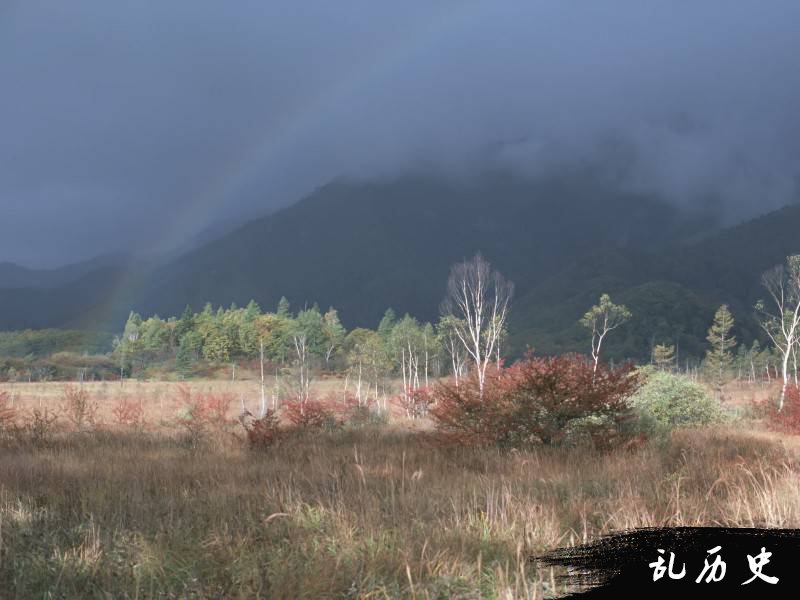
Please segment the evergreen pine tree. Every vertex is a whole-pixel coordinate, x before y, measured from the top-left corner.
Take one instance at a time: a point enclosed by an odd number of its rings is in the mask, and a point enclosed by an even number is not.
[[[735,337],[730,334],[734,324],[733,316],[726,305],[722,305],[715,314],[714,321],[708,331],[707,339],[712,346],[706,353],[706,366],[718,388],[722,387],[727,373],[733,363],[732,351],[737,344]]]
[[[659,370],[672,370],[675,360],[675,345],[667,345],[657,344],[653,350],[653,362]]]
[[[192,346],[191,336],[184,336],[181,340],[176,354],[175,365],[176,372],[185,378],[186,376],[190,374],[195,357],[195,352]]]
[[[178,340],[194,328],[195,323],[193,310],[190,305],[187,305],[176,325],[175,334]]]
[[[379,324],[377,331],[378,335],[384,340],[388,340],[390,334],[396,323],[397,319],[395,311],[391,308],[388,308],[385,312]]]
[[[290,304],[286,297],[282,296],[279,301],[277,307],[276,314],[280,317],[285,319],[290,318]]]

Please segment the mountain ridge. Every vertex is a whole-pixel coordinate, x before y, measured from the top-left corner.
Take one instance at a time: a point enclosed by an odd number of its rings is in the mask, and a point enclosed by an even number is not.
[[[704,335],[715,305],[726,302],[734,309],[743,341],[759,335],[749,310],[758,293],[760,272],[800,249],[793,232],[800,226],[800,206],[794,204],[727,229],[717,229],[712,214],[689,214],[660,199],[621,192],[586,175],[535,182],[501,174],[494,174],[462,186],[432,177],[417,176],[370,182],[334,181],[294,205],[246,223],[169,261],[136,262],[98,269],[64,285],[43,289],[0,289],[0,328],[64,326],[119,330],[129,311],[166,316],[179,314],[185,306],[244,304],[252,298],[268,311],[285,295],[296,310],[313,303],[336,306],[346,326],[375,326],[387,306],[429,321],[436,319],[450,266],[480,250],[517,288],[510,321],[510,349],[517,354],[528,344],[546,353],[584,349],[588,335],[576,322],[602,292],[609,292],[616,301],[628,303],[636,315],[624,334],[622,329],[609,344],[610,356],[643,358],[652,344],[673,341],[690,353],[702,352]],[[62,298],[61,307],[47,307],[47,293]]]

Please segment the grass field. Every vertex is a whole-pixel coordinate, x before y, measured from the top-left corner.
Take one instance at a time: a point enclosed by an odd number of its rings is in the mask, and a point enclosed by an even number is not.
[[[404,421],[326,433],[292,434],[267,452],[250,451],[237,423],[207,432],[198,445],[187,445],[173,424],[175,384],[127,382],[125,393],[142,397],[152,426],[140,432],[105,424],[80,433],[63,426],[36,444],[3,437],[0,465],[0,598],[539,598],[565,594],[550,570],[541,570],[530,558],[548,549],[587,541],[604,533],[643,526],[696,525],[795,527],[800,526],[800,465],[796,440],[759,430],[756,423],[674,433],[670,439],[634,450],[602,455],[587,449],[544,449],[518,452],[442,447]],[[59,405],[63,386],[56,384],[5,384],[20,410]],[[257,401],[258,387],[254,382],[197,382],[193,389],[240,392]],[[91,384],[92,398],[112,405],[119,384]],[[729,390],[727,402],[746,402],[761,390]]]
[[[189,390],[192,395],[203,394],[224,394],[231,398],[228,416],[233,419],[240,414],[243,405],[254,414],[260,409],[261,395],[260,381],[252,379],[226,380],[201,380],[185,382],[125,380],[122,384],[118,382],[87,382],[82,384],[58,382],[10,383],[0,383],[0,393],[5,392],[9,395],[13,406],[24,413],[35,409],[60,411],[64,404],[64,387],[84,389],[97,409],[99,422],[112,425],[114,421],[113,409],[122,400],[130,400],[141,403],[147,423],[159,429],[169,428],[185,402],[181,394],[181,388]],[[314,395],[340,394],[345,387],[341,379],[330,378],[314,380],[312,388]],[[268,404],[272,402],[274,383],[269,379],[265,387]],[[286,383],[282,379],[278,397],[286,396]]]

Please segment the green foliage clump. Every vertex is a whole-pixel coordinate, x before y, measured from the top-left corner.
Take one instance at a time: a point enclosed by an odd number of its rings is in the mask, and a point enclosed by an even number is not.
[[[26,357],[39,358],[62,352],[67,352],[79,354],[99,354],[110,350],[112,336],[107,333],[88,331],[51,329],[31,330],[0,331],[0,356],[7,357],[22,358]]]
[[[649,433],[662,434],[677,428],[708,425],[725,420],[725,414],[717,400],[710,396],[703,386],[683,375],[642,369],[645,380],[644,384],[631,398],[632,405],[639,417],[639,426]]]

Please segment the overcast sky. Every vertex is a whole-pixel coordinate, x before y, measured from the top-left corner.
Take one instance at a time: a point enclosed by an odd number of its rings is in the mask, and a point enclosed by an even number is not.
[[[550,1],[276,1],[161,0],[120,3],[103,0],[0,0],[0,258],[34,266],[52,265],[117,250],[164,251],[206,227],[232,216],[260,214],[294,201],[337,176],[374,178],[425,169],[459,178],[501,166],[533,178],[577,163],[598,162],[621,189],[653,193],[686,206],[712,198],[720,199],[731,220],[797,200],[800,186],[800,3],[795,0]]]

